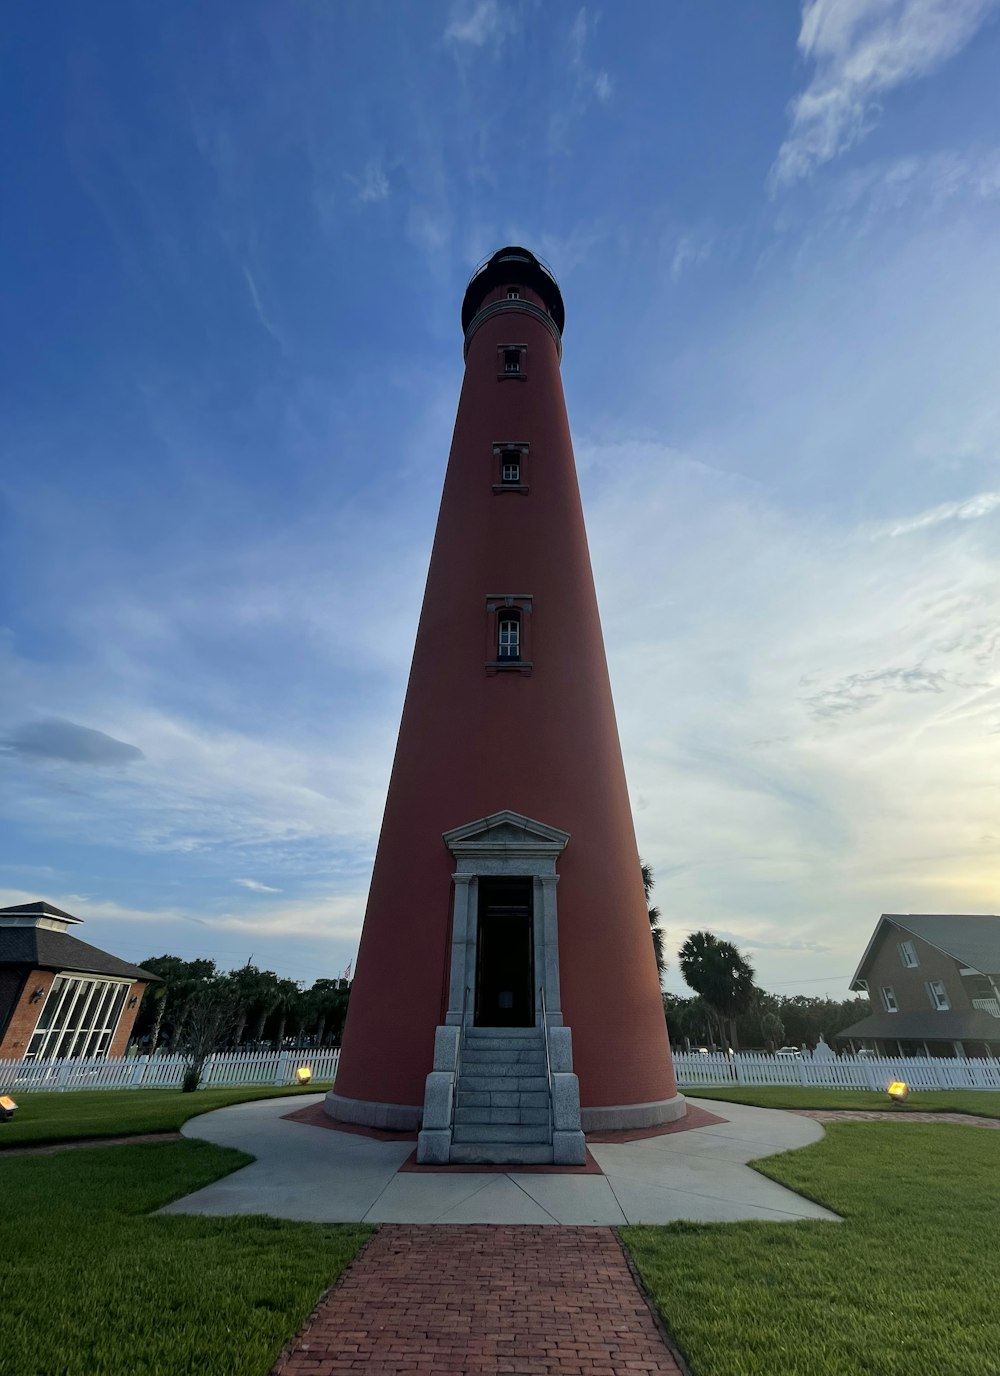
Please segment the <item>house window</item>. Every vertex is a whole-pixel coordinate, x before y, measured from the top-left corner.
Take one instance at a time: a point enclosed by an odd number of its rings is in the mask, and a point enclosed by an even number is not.
[[[914,943],[908,939],[900,942],[898,948],[903,966],[907,968],[917,968],[920,962],[915,949]]]
[[[124,982],[61,975],[54,980],[23,1059],[78,1058],[106,1056],[131,984]]]
[[[501,613],[498,619],[498,653],[497,657],[499,661],[515,661],[520,660],[521,630],[519,612],[507,610]]]
[[[507,300],[518,300],[520,297],[519,287],[507,287]]]
[[[894,1013],[898,1011],[898,1006],[894,990],[892,986],[881,986],[881,995],[884,1007],[887,1012]]]
[[[948,1011],[951,1006],[943,981],[938,980],[927,982],[926,988],[932,1005],[937,1011]]]
[[[521,370],[521,353],[520,349],[507,349],[503,350],[504,368],[505,374],[518,374]]]

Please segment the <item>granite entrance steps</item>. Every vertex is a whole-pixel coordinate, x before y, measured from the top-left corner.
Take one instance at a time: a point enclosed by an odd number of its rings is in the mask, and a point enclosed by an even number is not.
[[[539,1028],[471,1028],[466,1030],[457,1082],[450,1161],[457,1164],[547,1164],[553,1161],[551,1110],[543,1033]]]

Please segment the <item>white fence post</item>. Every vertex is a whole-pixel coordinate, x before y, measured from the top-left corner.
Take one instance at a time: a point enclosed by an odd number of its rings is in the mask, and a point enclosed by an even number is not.
[[[149,1056],[141,1056],[136,1061],[135,1068],[129,1082],[129,1088],[138,1088],[143,1082],[149,1061]]]
[[[288,1083],[288,1066],[290,1058],[290,1052],[285,1052],[280,1055],[275,1073],[274,1086],[280,1086]]]

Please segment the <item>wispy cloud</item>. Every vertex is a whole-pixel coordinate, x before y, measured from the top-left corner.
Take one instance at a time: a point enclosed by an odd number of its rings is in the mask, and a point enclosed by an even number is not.
[[[0,738],[0,749],[28,760],[49,760],[81,765],[103,766],[128,764],[145,758],[141,749],[98,730],[59,718],[50,718],[22,724],[12,729],[6,738]]]
[[[374,160],[369,162],[361,176],[348,178],[357,186],[357,198],[363,205],[387,200],[391,190],[389,180],[380,162]]]
[[[242,269],[255,313],[264,330],[268,333],[284,353],[285,347],[284,341],[265,311],[258,288],[257,283],[249,267],[244,262]]]
[[[474,4],[462,3],[455,6],[444,32],[444,38],[452,44],[481,48],[489,44],[498,46],[516,28],[516,19],[512,7],[507,3],[502,6],[497,0],[478,0]]]
[[[596,27],[597,18],[584,7],[577,12],[568,34],[568,54],[570,67],[575,73],[579,86],[594,94],[600,103],[607,104],[613,96],[613,83],[608,72],[602,69],[595,70],[585,59],[588,42]]]
[[[986,491],[966,500],[943,503],[908,517],[873,524],[867,529],[872,538],[895,538],[934,527],[950,521],[974,521],[990,515],[1000,508],[1000,491]]]
[[[790,129],[770,174],[773,187],[793,183],[863,139],[880,118],[879,100],[904,83],[929,75],[965,46],[997,4],[997,0],[805,0],[798,46],[804,58],[815,64],[809,86],[790,103]]]
[[[671,256],[670,273],[672,280],[676,282],[690,270],[699,267],[708,260],[712,253],[716,241],[713,233],[683,232],[677,239]]]
[[[907,667],[893,667],[848,675],[829,687],[803,696],[802,700],[815,719],[822,721],[834,720],[863,711],[880,703],[888,693],[944,693],[947,681],[942,673],[929,671],[920,666]]]
[[[232,882],[253,892],[266,893],[274,894],[283,892],[280,888],[272,887],[250,878],[237,878]]]

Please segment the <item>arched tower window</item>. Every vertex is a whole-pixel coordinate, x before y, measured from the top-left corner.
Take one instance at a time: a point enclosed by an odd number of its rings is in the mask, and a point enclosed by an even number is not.
[[[489,595],[486,602],[487,623],[486,630],[486,672],[490,675],[505,671],[516,673],[526,676],[532,674],[532,595],[525,593],[505,593]]]
[[[504,609],[498,616],[498,652],[497,657],[499,661],[519,661],[521,657],[521,619],[519,609]]]

